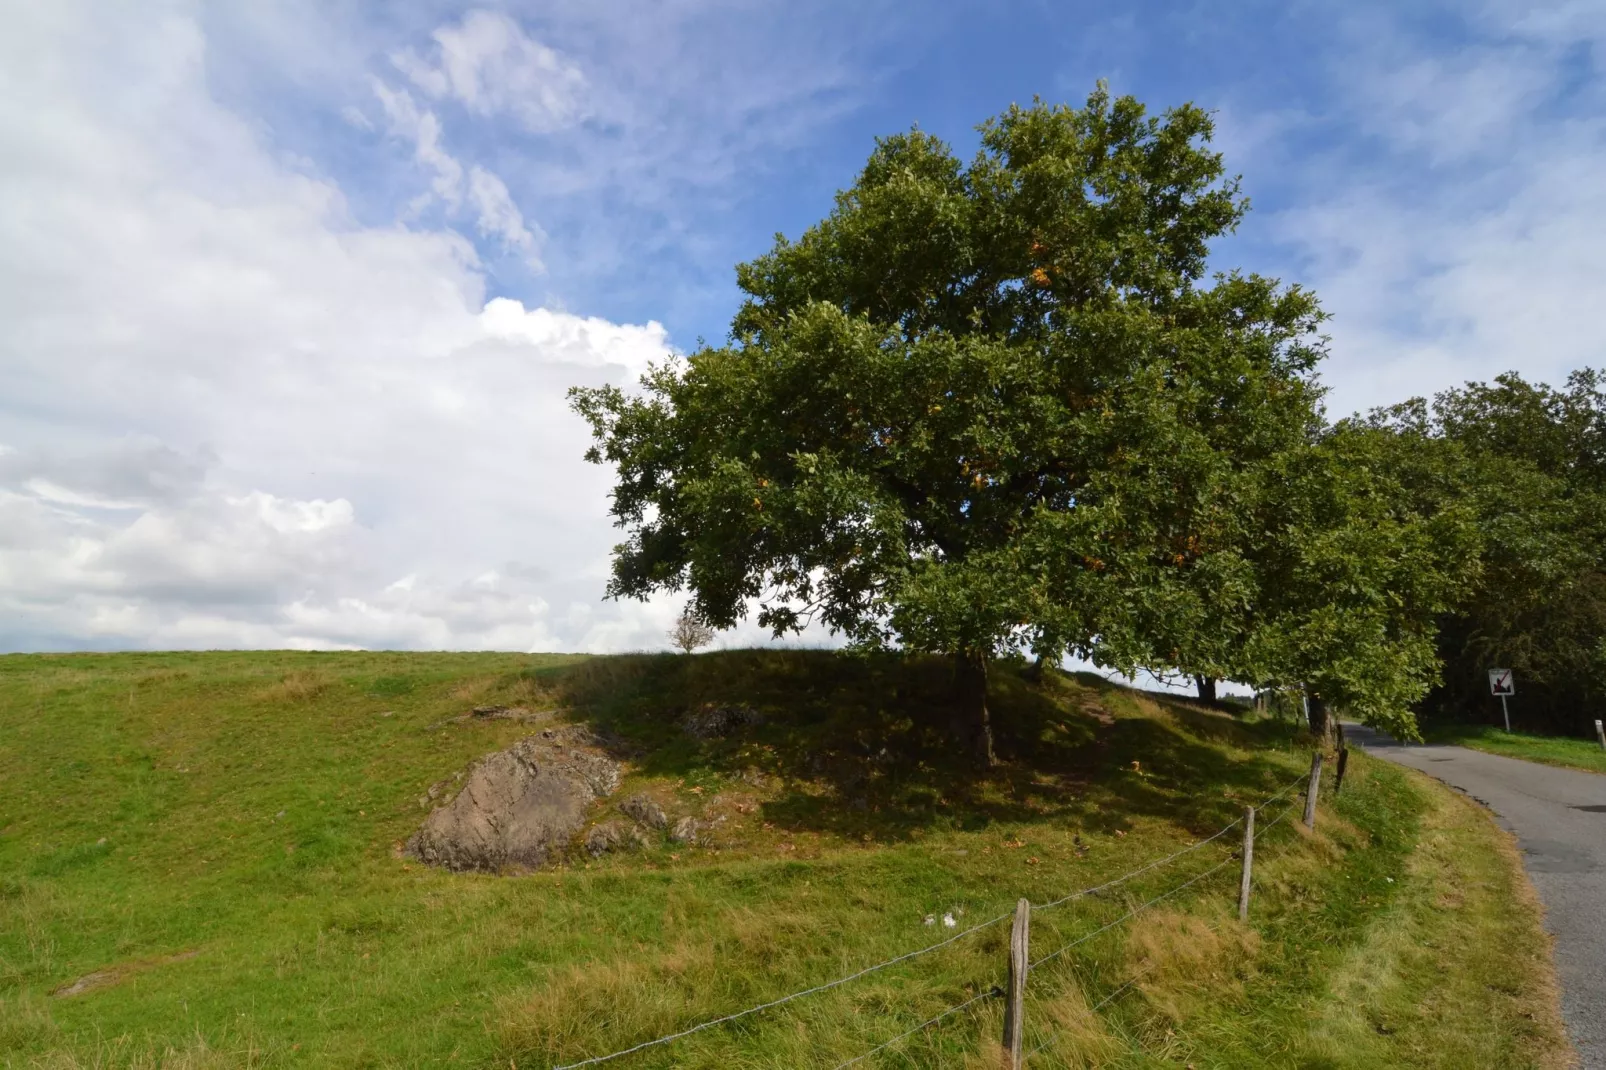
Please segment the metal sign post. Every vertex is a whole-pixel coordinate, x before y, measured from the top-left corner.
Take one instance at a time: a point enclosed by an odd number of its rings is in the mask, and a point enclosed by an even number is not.
[[[1511,729],[1507,704],[1507,697],[1515,694],[1514,674],[1511,669],[1489,669],[1489,681],[1491,694],[1500,698],[1505,725],[1505,730],[1509,734]]]

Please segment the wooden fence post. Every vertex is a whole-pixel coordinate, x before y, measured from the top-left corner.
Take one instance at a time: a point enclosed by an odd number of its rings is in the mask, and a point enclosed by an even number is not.
[[[1597,719],[1595,722],[1595,728],[1598,739],[1603,749],[1606,749],[1606,727],[1603,727],[1603,721]]]
[[[1024,1024],[1024,996],[1029,960],[1028,955],[1030,902],[1022,897],[1017,903],[1011,932],[1007,998],[1005,1011],[1003,1044],[1007,1055],[1007,1064],[1010,1070],[1021,1070]]]
[[[1319,784],[1323,761],[1323,754],[1319,749],[1313,756],[1304,815],[1304,822],[1309,829],[1314,829]]]
[[[1239,917],[1241,922],[1247,922],[1251,886],[1256,812],[1253,806],[1246,807],[1244,821],[1244,837],[1242,853],[1242,869],[1239,904]]]

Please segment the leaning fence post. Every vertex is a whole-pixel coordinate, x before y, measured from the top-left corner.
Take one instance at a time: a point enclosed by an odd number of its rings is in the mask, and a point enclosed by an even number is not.
[[[1022,897],[1017,903],[1011,932],[1007,1000],[1005,1011],[1003,1044],[1007,1055],[1007,1064],[1011,1070],[1021,1070],[1024,1024],[1024,996],[1029,960],[1028,949],[1030,902]]]
[[[1606,728],[1603,728],[1603,721],[1597,719],[1595,722],[1595,728],[1598,739],[1603,749],[1606,749]]]
[[[1244,837],[1242,853],[1242,869],[1239,904],[1239,917],[1241,922],[1247,922],[1251,886],[1256,814],[1255,807],[1246,807],[1244,821]]]
[[[1320,777],[1323,760],[1323,754],[1319,749],[1313,756],[1304,815],[1304,822],[1308,829],[1314,829],[1314,825]]]

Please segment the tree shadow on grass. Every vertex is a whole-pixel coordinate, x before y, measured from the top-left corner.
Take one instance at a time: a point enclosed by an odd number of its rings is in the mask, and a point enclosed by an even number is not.
[[[994,824],[1075,821],[1079,826],[1112,832],[1136,816],[1164,816],[1201,835],[1235,818],[1243,805],[1280,788],[1289,774],[1273,753],[1290,739],[1286,726],[1243,725],[1229,716],[1052,671],[1035,682],[1020,664],[998,663],[991,674],[989,700],[1001,764],[985,773],[974,770],[949,729],[953,705],[952,668],[947,659],[802,650],[740,650],[699,655],[639,655],[605,658],[531,671],[525,676],[590,726],[642,775],[756,788],[764,820],[783,830],[890,842],[939,829],[974,831]],[[685,728],[689,714],[710,709],[737,711],[729,733],[702,739]],[[1229,749],[1249,749],[1251,758],[1235,761]]]

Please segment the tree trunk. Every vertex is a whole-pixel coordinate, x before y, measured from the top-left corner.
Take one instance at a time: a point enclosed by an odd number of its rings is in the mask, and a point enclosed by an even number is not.
[[[1194,678],[1199,698],[1206,703],[1214,705],[1218,700],[1217,686],[1218,682],[1214,677],[1196,675]]]
[[[1329,732],[1329,712],[1325,700],[1311,693],[1308,699],[1308,716],[1310,733],[1318,739],[1325,742]]]
[[[1044,676],[1046,658],[1039,654],[1028,669],[1028,679],[1034,683],[1040,683]]]
[[[990,718],[986,703],[987,675],[987,655],[978,651],[963,651],[955,655],[956,712],[954,732],[977,767],[983,769],[991,767],[995,762]]]

